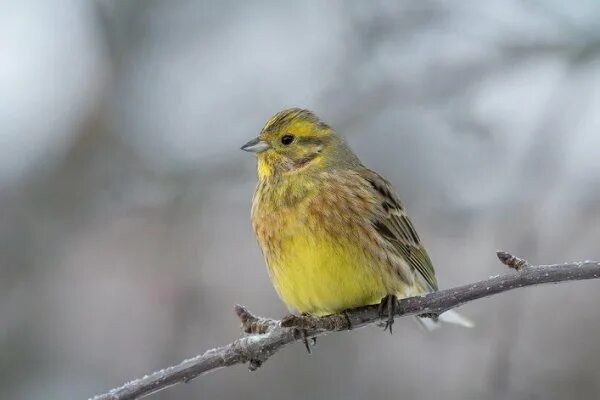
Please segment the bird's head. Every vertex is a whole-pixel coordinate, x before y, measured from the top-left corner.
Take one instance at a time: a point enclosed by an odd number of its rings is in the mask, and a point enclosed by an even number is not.
[[[259,136],[245,144],[241,149],[250,152],[256,153],[258,160],[258,174],[260,178],[292,173],[317,171],[347,164],[359,164],[356,157],[340,137],[326,124],[310,111],[298,108],[291,108],[278,113],[268,120],[262,129]]]

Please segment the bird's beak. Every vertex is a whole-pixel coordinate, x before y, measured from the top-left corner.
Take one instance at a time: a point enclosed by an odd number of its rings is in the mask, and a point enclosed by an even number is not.
[[[241,149],[242,150],[249,152],[260,153],[269,149],[270,145],[266,142],[260,140],[257,136],[257,138],[251,140],[242,146]]]

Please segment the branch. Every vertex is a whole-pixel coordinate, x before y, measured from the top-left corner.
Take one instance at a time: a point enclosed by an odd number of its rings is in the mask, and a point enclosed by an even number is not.
[[[91,400],[116,400],[137,399],[157,392],[176,384],[189,381],[203,374],[225,367],[248,363],[251,371],[261,366],[267,359],[287,344],[303,340],[307,337],[317,337],[332,332],[349,330],[381,322],[382,318],[377,305],[372,305],[349,310],[343,313],[321,317],[287,317],[280,321],[256,317],[242,306],[236,306],[236,311],[246,330],[259,333],[244,336],[227,345],[209,350],[203,354],[184,361],[179,364],[127,383],[104,394],[96,396]],[[437,315],[471,301],[521,287],[550,283],[600,278],[600,262],[589,261],[554,265],[531,266],[525,261],[504,252],[497,252],[499,259],[506,265],[519,272],[494,277],[471,284],[430,293],[426,295],[398,300],[395,317],[428,314]]]

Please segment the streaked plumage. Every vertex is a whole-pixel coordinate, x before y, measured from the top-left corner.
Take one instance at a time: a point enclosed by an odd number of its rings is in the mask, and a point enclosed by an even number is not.
[[[401,298],[437,290],[437,282],[431,261],[401,203],[388,182],[376,173],[366,168],[340,137],[328,126],[307,110],[289,109],[278,113],[266,123],[259,137],[242,148],[257,152],[259,181],[252,204],[252,224],[267,264],[269,275],[278,294],[291,310],[316,315],[336,313],[352,307],[379,303],[387,294]]]

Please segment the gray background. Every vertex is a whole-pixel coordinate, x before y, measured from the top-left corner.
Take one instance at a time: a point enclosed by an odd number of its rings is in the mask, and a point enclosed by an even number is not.
[[[364,163],[390,179],[398,189],[436,265],[442,288],[506,272],[493,256],[496,248],[507,249],[538,264],[600,258],[600,4],[594,1],[409,1],[393,2],[75,1],[40,1],[0,2],[0,397],[8,399],[82,399],[236,338],[239,326],[231,307],[240,302],[259,314],[278,317],[286,312],[271,286],[249,223],[250,203],[255,184],[255,160],[238,147],[257,134],[268,116],[288,106],[310,107],[345,136]],[[599,282],[580,282],[513,292],[465,306],[462,311],[479,324],[472,331],[451,327],[427,334],[409,319],[398,321],[392,338],[374,327],[321,339],[313,356],[296,344],[277,354],[254,374],[241,367],[227,369],[155,395],[153,399],[435,399],[596,399],[600,390]]]

